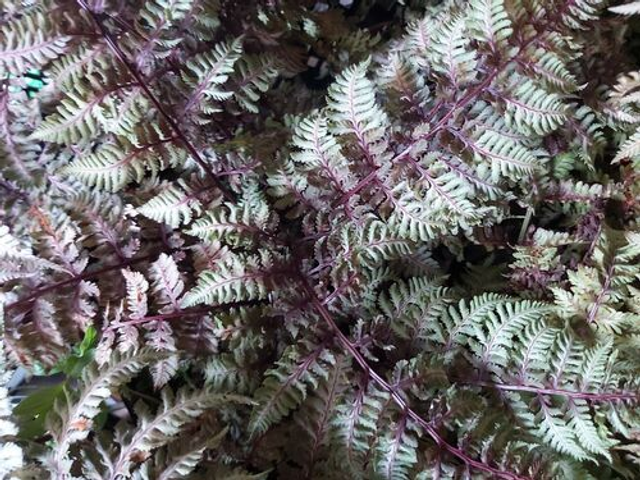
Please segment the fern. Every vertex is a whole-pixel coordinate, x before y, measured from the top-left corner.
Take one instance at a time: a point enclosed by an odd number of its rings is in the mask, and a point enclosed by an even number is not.
[[[488,43],[492,49],[495,49],[507,40],[511,35],[513,31],[511,26],[511,22],[502,0],[478,0],[473,2],[470,16],[474,35],[481,40]]]
[[[9,72],[20,74],[29,68],[38,67],[47,63],[66,52],[70,37],[56,32],[56,24],[51,21],[43,11],[35,11],[27,14],[12,24],[2,26],[1,35],[5,40],[0,51],[0,65]]]
[[[0,393],[0,417],[11,422],[4,397],[28,396],[15,411],[19,426],[0,433],[11,454],[23,451],[22,461],[0,465],[0,476],[112,479],[235,478],[417,479],[438,478],[562,479],[635,478],[638,464],[639,248],[638,178],[640,107],[631,1],[611,7],[625,16],[607,15],[602,0],[337,2],[177,0],[133,2],[0,1],[0,176],[0,301],[4,325],[2,349],[9,371],[22,364],[29,383],[56,383],[42,390],[21,385],[21,369]]]
[[[230,245],[240,245],[253,243],[256,239],[269,238],[270,233],[274,226],[274,218],[263,196],[254,189],[248,188],[244,191],[243,199],[236,205],[225,205],[210,210],[197,221],[193,225],[188,233],[209,241],[223,241]]]
[[[428,188],[425,193],[412,191],[403,184],[399,184],[395,189],[403,196],[393,200],[394,210],[389,222],[393,228],[398,230],[401,236],[415,240],[422,240],[427,241],[436,237],[445,229],[453,227],[453,232],[457,231],[458,224],[464,229],[471,226],[478,221],[477,212],[467,198],[469,190],[466,184],[453,174],[446,174],[435,179],[427,173],[423,175],[427,182]],[[450,212],[451,218],[449,225],[444,225],[436,220],[436,215],[438,211]]]
[[[179,309],[179,301],[184,289],[184,283],[177,265],[174,259],[166,254],[162,254],[150,267],[150,276],[153,282],[152,290],[158,302],[162,307],[161,311],[174,311]]]
[[[466,35],[467,26],[464,17],[453,17],[447,22],[443,22],[434,33],[430,49],[431,56],[434,70],[445,78],[451,89],[455,89],[469,81],[476,66],[476,61],[475,54],[468,46],[468,39]]]
[[[252,413],[249,429],[254,435],[265,432],[271,425],[278,422],[306,398],[308,388],[316,388],[320,379],[324,379],[327,367],[332,365],[335,361],[334,356],[323,345],[309,352],[299,351],[293,348],[283,354],[276,368],[268,372],[264,382],[256,393],[257,404]]]
[[[485,159],[489,161],[491,165],[491,175],[493,181],[497,181],[502,177],[510,177],[519,178],[530,175],[534,170],[536,166],[536,160],[532,153],[522,145],[507,136],[497,132],[489,130],[485,130],[484,132],[480,133],[477,139],[469,141],[468,145],[480,161]]]
[[[182,224],[186,224],[190,223],[193,217],[198,215],[202,210],[201,202],[190,191],[188,185],[179,183],[177,186],[171,185],[143,205],[138,208],[139,212],[146,217],[161,223],[164,223],[174,228],[178,227]]]
[[[83,386],[77,399],[73,398],[70,392],[65,392],[65,400],[58,403],[48,418],[49,429],[56,443],[55,450],[51,458],[51,464],[54,471],[59,475],[66,475],[71,470],[71,462],[67,456],[69,448],[75,443],[84,439],[90,432],[90,426],[93,419],[99,414],[101,405],[111,394],[111,389],[125,383],[146,366],[152,358],[158,358],[146,350],[131,356],[116,357],[100,369],[93,365],[83,376]]]
[[[217,406],[230,403],[243,403],[247,401],[242,397],[225,394],[220,395],[205,391],[190,393],[181,391],[174,397],[165,389],[162,398],[162,405],[159,411],[155,416],[151,416],[148,410],[140,408],[137,413],[140,419],[139,427],[131,438],[121,445],[120,451],[111,468],[106,478],[116,479],[123,476],[128,477],[132,462],[132,456],[137,452],[146,452],[163,446],[179,433],[186,423],[196,419],[207,409]]]
[[[327,189],[327,182],[344,194],[353,184],[353,180],[349,170],[348,162],[342,153],[336,139],[328,132],[327,119],[321,113],[317,117],[301,121],[297,128],[292,144],[300,150],[292,154],[293,161],[301,165],[301,169],[308,174],[317,174],[316,186],[320,189]]]
[[[631,15],[640,13],[640,3],[631,1],[625,4],[609,8],[612,12],[624,15]]]
[[[543,90],[530,80],[524,80],[518,85],[514,87],[513,97],[505,98],[507,109],[507,124],[514,127],[519,131],[525,134],[533,134],[544,135],[551,132],[561,125],[565,118],[564,107],[557,95]]]
[[[253,113],[259,113],[259,107],[257,103],[262,95],[269,90],[271,85],[279,73],[279,71],[274,60],[261,58],[245,57],[239,61],[237,68],[238,72],[236,81],[237,85],[234,93],[234,97],[241,107]]]
[[[216,102],[230,98],[234,93],[220,89],[220,86],[227,82],[229,74],[233,72],[233,67],[240,57],[242,50],[242,39],[237,39],[228,44],[217,44],[211,52],[201,54],[186,63],[182,78],[191,93],[187,102],[183,108],[185,113],[197,108],[203,114],[208,115],[217,111]]]
[[[377,421],[388,398],[386,394],[377,390],[373,387],[370,392],[360,390],[355,392],[352,399],[340,407],[332,427],[333,433],[336,437],[339,447],[333,454],[336,458],[336,464],[347,474],[362,476],[364,463],[371,444],[375,441],[377,430]]]
[[[338,135],[352,134],[356,137],[358,145],[366,159],[367,164],[373,166],[386,149],[386,143],[384,139],[384,131],[387,121],[385,114],[376,104],[373,83],[365,77],[370,61],[366,61],[346,70],[336,81],[328,91],[328,102],[331,113],[330,119],[336,123],[336,131]]]
[[[618,311],[615,307],[617,300],[624,296],[629,286],[637,276],[637,269],[634,265],[640,252],[637,235],[620,236],[619,232],[606,231],[599,240],[594,252],[594,260],[597,267],[582,267],[568,275],[571,289],[567,290],[554,289],[553,292],[563,315],[568,317],[579,316],[590,323],[597,322],[604,328],[617,329],[626,323],[635,319],[635,315]]]
[[[81,85],[66,93],[66,97],[61,103],[57,110],[56,114],[49,116],[34,134],[34,138],[60,143],[79,143],[82,139],[93,136],[102,131],[101,118],[103,109],[113,96],[117,96],[117,89],[111,90],[104,90],[94,97],[90,96],[91,92]]]
[[[178,149],[172,144],[173,138],[157,138],[152,132],[142,132],[144,137],[150,136],[147,141],[137,145],[124,139],[121,145],[106,145],[99,148],[96,152],[81,156],[68,166],[62,169],[63,174],[73,176],[89,186],[113,192],[120,190],[133,181],[139,181],[143,179],[148,169],[155,176],[163,169],[171,165],[178,165],[184,161],[184,152]]]
[[[417,463],[416,451],[417,447],[417,440],[411,433],[407,431],[406,421],[402,420],[392,427],[387,435],[379,439],[376,449],[377,451],[377,464],[375,469],[380,478],[404,480],[409,478],[409,472],[413,466]]]
[[[181,303],[184,308],[203,303],[215,305],[265,299],[268,295],[271,273],[268,271],[272,264],[272,260],[266,253],[259,257],[245,257],[237,255],[229,255],[217,271],[206,271],[202,273],[198,286],[186,293]]]
[[[176,448],[177,451],[171,451],[167,456],[169,457],[158,476],[158,480],[170,480],[187,477],[192,472],[196,469],[197,465],[201,462],[206,450],[218,447],[221,442],[223,437],[228,433],[226,429],[211,438],[207,438],[203,446],[192,447],[188,449],[182,448]]]

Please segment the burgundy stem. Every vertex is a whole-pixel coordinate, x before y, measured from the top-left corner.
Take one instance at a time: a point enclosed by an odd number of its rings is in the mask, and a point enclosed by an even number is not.
[[[122,268],[128,266],[146,261],[155,256],[155,254],[150,254],[139,257],[130,258],[116,264],[107,266],[91,272],[84,272],[78,275],[74,275],[69,278],[35,290],[29,295],[24,298],[5,306],[5,311],[9,311],[27,304],[36,298],[49,292],[65,286],[102,275],[104,273]]]
[[[124,65],[154,105],[158,111],[164,118],[196,162],[210,178],[228,201],[233,201],[234,197],[224,184],[223,185],[211,168],[204,160],[182,130],[177,123],[154,94],[150,90],[142,76],[128,59],[111,34],[106,28],[103,23],[102,17],[90,9],[84,0],[77,0],[77,4],[89,14],[96,24],[106,42],[114,54]]]
[[[444,438],[437,432],[433,425],[409,407],[401,392],[391,385],[369,366],[366,360],[354,345],[339,328],[323,303],[309,284],[304,276],[300,273],[300,280],[303,288],[307,294],[315,310],[334,333],[340,343],[349,353],[356,362],[379,387],[389,393],[392,399],[405,414],[424,429],[437,445],[462,461],[468,466],[491,474],[496,477],[511,480],[531,480],[513,473],[504,471],[470,457],[463,451],[446,442]]]
[[[133,318],[126,321],[118,322],[110,324],[104,331],[112,330],[131,325],[138,325],[158,321],[172,321],[183,317],[200,316],[209,314],[223,309],[238,308],[254,305],[258,302],[255,301],[240,301],[202,308],[194,308],[181,310],[179,309],[171,312],[138,318]]]
[[[469,92],[461,99],[455,102],[443,117],[425,134],[413,141],[403,150],[391,159],[391,163],[395,163],[407,156],[418,142],[428,140],[445,127],[447,123],[458,110],[474,100],[481,94],[510,63],[518,60],[528,47],[538,39],[537,33],[527,40],[518,50],[514,56],[503,61],[494,67],[490,74],[475,88]],[[350,190],[344,194],[334,203],[333,208],[347,204],[350,198],[358,193],[377,178],[377,169],[375,169]],[[560,10],[556,12],[549,24],[550,26],[559,21],[567,10],[571,1],[567,1]],[[440,109],[441,104],[437,103],[432,110],[434,114]]]
[[[555,388],[546,388],[524,385],[506,385],[480,381],[468,383],[471,385],[492,388],[504,391],[527,392],[542,395],[556,395],[570,398],[604,402],[613,401],[640,401],[640,393],[635,392],[588,392],[567,390]]]

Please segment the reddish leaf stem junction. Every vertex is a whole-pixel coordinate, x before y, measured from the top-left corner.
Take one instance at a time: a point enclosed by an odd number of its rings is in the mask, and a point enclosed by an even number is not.
[[[62,287],[88,279],[97,277],[105,273],[149,260],[155,256],[155,254],[149,254],[143,256],[126,259],[116,264],[106,266],[97,270],[89,272],[84,272],[61,281],[34,290],[27,296],[15,302],[5,305],[5,311],[7,312],[25,305],[38,297]]]
[[[422,427],[438,446],[464,462],[468,466],[491,474],[496,477],[511,480],[531,480],[526,477],[522,477],[516,474],[498,469],[481,461],[476,460],[470,457],[462,450],[448,443],[444,439],[436,430],[432,424],[423,418],[410,407],[400,391],[383,379],[367,362],[357,348],[338,327],[324,304],[318,297],[304,275],[299,275],[302,286],[309,298],[313,307],[335,335],[340,343],[373,381],[382,389],[389,393],[392,399],[405,414],[409,418]]]
[[[537,33],[523,43],[513,57],[504,59],[494,67],[487,77],[477,86],[460,99],[454,102],[445,115],[433,126],[424,134],[413,141],[403,150],[394,156],[390,161],[392,165],[410,154],[412,150],[418,142],[429,140],[445,127],[447,123],[459,109],[465,106],[474,100],[486,90],[504,69],[506,69],[511,63],[520,61],[520,57],[524,54],[529,46],[539,39],[540,33],[548,31],[554,25],[560,22],[562,18],[568,10],[571,4],[575,3],[575,0],[570,0],[565,2],[561,8],[554,12],[545,28],[536,29]],[[377,168],[374,169],[351,189],[342,195],[334,202],[333,207],[339,207],[347,204],[350,198],[357,194],[371,183],[377,179]],[[434,107],[430,113],[436,114],[440,109],[442,105],[439,101]]]
[[[109,31],[108,31],[103,22],[106,15],[94,12],[87,4],[84,0],[76,0],[81,8],[86,11],[93,20],[99,29],[103,38],[116,57],[120,60],[139,85],[174,132],[189,152],[195,161],[203,170],[211,180],[222,193],[226,200],[233,201],[234,197],[224,184],[220,180],[207,163],[202,157],[175,120],[167,111],[157,97],[153,94],[142,76],[131,62],[127,58],[125,54]]]

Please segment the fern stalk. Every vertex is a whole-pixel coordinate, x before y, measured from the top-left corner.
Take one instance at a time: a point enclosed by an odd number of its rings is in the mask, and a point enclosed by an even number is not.
[[[461,383],[470,385],[486,387],[503,391],[524,392],[548,396],[558,396],[586,400],[594,402],[616,402],[618,401],[636,403],[640,402],[640,393],[636,392],[592,392],[574,391],[557,388],[547,388],[524,385],[512,385],[478,381],[472,381],[468,382],[463,380]]]
[[[315,311],[323,320],[334,334],[342,346],[370,378],[383,390],[389,393],[394,402],[405,414],[423,428],[436,444],[470,467],[506,480],[532,480],[529,478],[520,476],[516,474],[498,469],[482,461],[476,460],[470,457],[462,450],[449,444],[435,429],[433,425],[422,417],[408,406],[403,394],[386,381],[373,369],[351,341],[342,333],[323,303],[317,296],[305,278],[301,274],[300,279],[302,287],[308,296]]]
[[[209,166],[203,159],[198,151],[182,130],[174,119],[167,111],[159,100],[151,91],[143,78],[134,66],[130,63],[125,54],[119,46],[114,38],[104,25],[102,18],[89,7],[84,0],[77,0],[78,5],[89,14],[99,29],[105,41],[116,56],[127,69],[148,97],[194,159],[227,200],[233,201],[234,197]]]
[[[86,280],[96,278],[106,273],[136,264],[145,262],[156,256],[155,254],[149,254],[147,255],[125,259],[119,263],[103,267],[97,270],[89,272],[85,272],[74,275],[70,278],[36,289],[24,298],[8,304],[5,307],[5,311],[9,311],[23,307],[36,299],[41,297],[46,294],[57,290],[63,287],[77,283]]]

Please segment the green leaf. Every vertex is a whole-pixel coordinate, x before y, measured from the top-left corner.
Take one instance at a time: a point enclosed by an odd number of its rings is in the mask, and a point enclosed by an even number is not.
[[[55,400],[63,395],[64,383],[60,383],[56,385],[40,389],[31,394],[24,399],[14,408],[13,413],[18,417],[19,431],[19,437],[26,440],[32,440],[46,434],[45,421],[47,413],[53,408]]]
[[[89,326],[85,332],[83,339],[80,344],[74,346],[70,355],[62,359],[50,370],[49,374],[63,373],[70,377],[76,378],[80,377],[83,369],[87,365],[93,360],[97,338],[97,331],[93,326]]]

